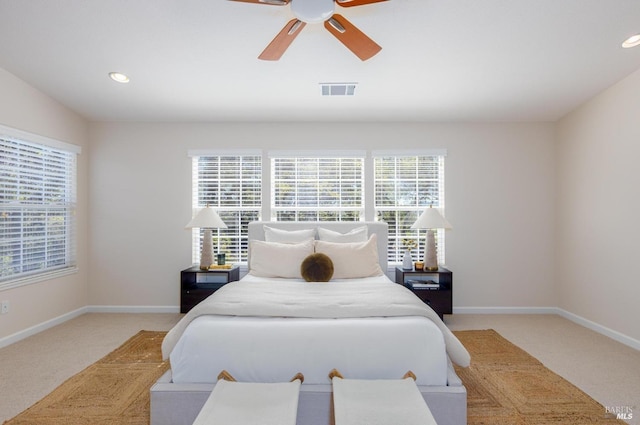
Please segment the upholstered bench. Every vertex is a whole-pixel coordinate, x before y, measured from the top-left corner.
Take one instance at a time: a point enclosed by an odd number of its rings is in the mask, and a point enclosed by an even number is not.
[[[376,380],[344,379],[338,371],[333,370],[330,374],[333,390],[334,420],[335,425],[358,425],[362,424],[381,425],[438,425],[415,383],[415,375],[409,371],[403,379],[391,380]]]
[[[236,382],[231,375],[224,371],[220,375],[214,388],[192,425],[295,425],[297,415],[300,386],[304,379],[301,374],[297,374],[291,382],[279,383],[260,383]]]

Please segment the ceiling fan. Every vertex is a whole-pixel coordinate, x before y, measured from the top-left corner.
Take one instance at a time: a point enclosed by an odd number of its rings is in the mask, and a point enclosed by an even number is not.
[[[243,2],[282,6],[291,3],[291,11],[296,17],[287,23],[260,55],[258,59],[276,61],[280,58],[307,23],[317,23],[324,22],[324,27],[357,56],[364,61],[372,57],[379,52],[382,48],[345,18],[338,14],[334,13],[336,3],[343,7],[359,6],[388,0],[232,0]]]

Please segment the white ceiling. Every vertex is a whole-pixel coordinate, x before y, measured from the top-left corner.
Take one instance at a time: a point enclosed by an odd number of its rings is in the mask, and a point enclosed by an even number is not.
[[[621,41],[640,31],[640,0],[395,0],[358,7],[336,9],[384,49],[363,63],[319,24],[308,24],[278,62],[261,61],[256,58],[291,17],[290,6],[271,6],[222,0],[0,0],[0,66],[91,120],[158,121],[456,121],[554,121],[640,67],[640,48],[621,49]],[[358,82],[355,97],[322,97],[319,82]],[[125,85],[112,82],[107,75],[111,70],[129,74],[131,82]]]

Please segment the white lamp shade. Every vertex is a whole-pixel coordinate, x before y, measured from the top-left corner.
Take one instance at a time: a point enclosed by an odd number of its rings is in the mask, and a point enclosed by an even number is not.
[[[207,206],[199,211],[186,226],[186,228],[227,228],[227,226],[224,222],[215,211],[211,208]]]
[[[436,208],[432,208],[430,207],[423,212],[416,221],[411,227],[411,229],[436,229],[440,228],[447,229],[451,229],[452,227],[450,223],[442,216]]]

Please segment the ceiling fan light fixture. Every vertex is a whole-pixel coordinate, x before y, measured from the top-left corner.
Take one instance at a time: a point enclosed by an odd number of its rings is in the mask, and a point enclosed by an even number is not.
[[[625,48],[629,48],[634,47],[640,45],[640,34],[636,34],[628,38],[622,43],[622,47]]]
[[[126,75],[122,73],[118,72],[111,72],[110,71],[109,76],[112,80],[117,82],[120,83],[128,83],[131,79]]]
[[[335,4],[334,0],[293,0],[291,3],[291,11],[298,19],[306,23],[320,23],[330,18],[333,14],[335,10]]]

